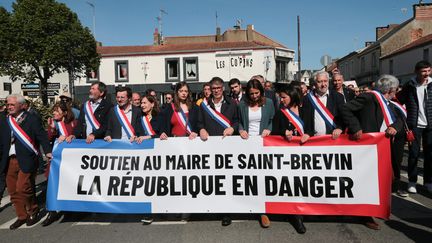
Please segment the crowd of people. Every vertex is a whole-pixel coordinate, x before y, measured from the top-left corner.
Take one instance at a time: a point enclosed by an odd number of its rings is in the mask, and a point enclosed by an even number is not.
[[[343,74],[339,73],[330,74],[324,71],[315,73],[313,85],[309,87],[299,81],[273,87],[273,83],[266,81],[262,75],[252,76],[243,90],[240,80],[233,78],[226,84],[220,77],[215,77],[203,85],[202,98],[194,102],[187,82],[180,82],[175,85],[174,92],[166,94],[164,102],[159,102],[155,90],[148,90],[143,94],[138,93],[125,86],[116,87],[115,94],[116,104],[112,104],[106,99],[107,89],[103,82],[96,82],[90,85],[89,100],[84,102],[79,110],[72,107],[72,97],[67,93],[61,96],[60,102],[52,106],[52,117],[47,120],[47,131],[43,127],[41,118],[34,112],[29,112],[24,96],[14,94],[7,96],[6,110],[0,113],[0,193],[3,193],[6,185],[17,215],[17,220],[9,227],[14,230],[24,224],[33,225],[38,221],[39,208],[35,196],[35,177],[42,150],[48,160],[52,159],[50,142],[56,141],[69,143],[76,139],[85,139],[86,143],[91,143],[98,138],[107,142],[117,139],[140,143],[147,139],[168,139],[172,137],[185,137],[206,141],[209,136],[240,136],[243,140],[253,136],[265,137],[271,135],[281,136],[290,142],[294,136],[300,137],[300,143],[306,143],[310,137],[331,134],[331,139],[337,139],[342,133],[347,133],[355,140],[362,139],[362,133],[384,132],[391,142],[391,152],[394,177],[393,189],[401,196],[408,196],[406,190],[410,193],[416,193],[416,185],[418,173],[417,164],[421,144],[424,152],[424,186],[432,193],[432,126],[432,94],[431,64],[426,61],[419,61],[415,67],[415,76],[400,89],[399,80],[392,75],[383,75],[375,81],[373,89],[362,92],[354,87],[345,87]],[[400,170],[405,142],[409,141],[409,153],[408,166],[409,184],[405,191],[400,180]],[[291,220],[298,233],[306,233],[302,215],[292,215]],[[377,231],[381,226],[371,217],[359,217],[366,226]],[[50,212],[42,225],[46,226],[59,219],[59,212]],[[268,215],[259,215],[259,222],[265,229],[271,225]],[[231,225],[231,215],[222,215],[222,226]],[[143,223],[151,223],[154,219],[149,215],[144,218]],[[50,173],[48,165],[46,173]]]

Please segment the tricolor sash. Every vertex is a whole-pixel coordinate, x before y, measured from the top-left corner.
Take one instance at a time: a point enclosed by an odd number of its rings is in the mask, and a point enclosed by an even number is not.
[[[173,103],[171,103],[171,106],[173,110],[174,114],[174,115],[179,123],[183,126],[187,133],[190,134],[192,132],[190,126],[189,121],[188,123],[186,115],[180,107],[180,111],[176,111]]]
[[[222,126],[225,129],[232,126],[230,120],[221,113],[214,109],[210,107],[210,106],[207,101],[207,99],[203,99],[203,101],[201,104],[201,105],[205,111],[209,114],[209,116]]]
[[[399,103],[395,101],[390,101],[391,103],[395,105],[396,109],[398,109],[403,115],[406,120],[407,117],[407,112],[405,108],[406,107],[404,107]]]
[[[66,137],[69,136],[69,135],[66,128],[65,123],[62,121],[59,122],[55,121],[54,120],[56,128],[59,134]]]
[[[311,103],[314,108],[323,119],[327,125],[332,126],[330,127],[336,128],[336,125],[334,121],[334,117],[330,111],[328,109],[316,96],[311,93],[313,92],[309,92],[308,95],[307,95]]]
[[[292,124],[293,124],[300,136],[304,135],[304,124],[300,117],[298,116],[293,112],[290,109],[284,108],[281,109],[282,112]]]
[[[120,109],[120,108],[117,104],[114,108],[115,113],[122,127],[125,131],[129,139],[130,138],[133,136],[135,136],[135,132],[133,127],[132,127],[131,123],[127,118],[126,114],[125,114],[124,110]]]
[[[100,124],[97,120],[94,114],[94,112],[91,106],[90,100],[89,102],[88,100],[84,106],[84,109],[85,115],[91,125],[94,131],[100,128]]]
[[[376,98],[381,108],[381,110],[383,114],[385,123],[387,127],[388,127],[396,121],[396,118],[393,112],[387,104],[386,100],[382,94],[380,92],[376,91],[370,91]]]
[[[7,120],[10,128],[13,132],[14,136],[19,140],[20,140],[23,145],[32,152],[33,152],[37,155],[39,154],[34,142],[28,135],[19,125],[13,117],[9,115]]]
[[[145,131],[145,134],[151,136],[156,135],[148,118],[146,115],[144,115],[141,120],[142,125]]]

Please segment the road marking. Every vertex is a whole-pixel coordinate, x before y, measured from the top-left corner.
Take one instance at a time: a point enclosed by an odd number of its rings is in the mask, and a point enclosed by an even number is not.
[[[71,225],[74,226],[82,226],[93,225],[106,226],[111,224],[111,222],[77,222]]]
[[[9,195],[6,196],[1,199],[1,208],[2,208],[9,204],[10,202],[11,204],[10,197]]]
[[[183,225],[189,223],[186,221],[162,221],[160,222],[154,222],[149,225]]]

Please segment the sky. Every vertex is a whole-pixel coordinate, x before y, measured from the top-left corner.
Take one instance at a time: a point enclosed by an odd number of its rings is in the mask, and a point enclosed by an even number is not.
[[[104,46],[133,45],[153,45],[153,31],[159,25],[156,19],[162,8],[167,14],[163,14],[163,36],[175,36],[206,35],[215,34],[216,24],[216,11],[218,16],[218,23],[223,31],[234,26],[237,19],[242,20],[242,29],[248,25],[253,23],[255,30],[281,43],[290,49],[295,50],[297,59],[297,15],[300,15],[301,33],[301,49],[302,69],[317,69],[322,68],[320,58],[324,55],[328,55],[334,58],[342,57],[355,50],[363,47],[365,41],[375,41],[375,27],[396,23],[399,24],[413,16],[412,5],[419,2],[410,0],[340,0],[330,1],[308,0],[250,0],[246,1],[234,0],[64,0],[59,0],[64,3],[73,11],[77,13],[82,24],[93,30],[93,9],[87,2],[92,3],[95,7],[96,37]],[[0,0],[0,6],[5,7],[8,11],[12,11],[12,0]]]

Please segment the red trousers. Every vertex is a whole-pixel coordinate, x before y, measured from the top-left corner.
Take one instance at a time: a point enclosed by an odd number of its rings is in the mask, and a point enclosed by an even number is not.
[[[12,202],[15,208],[17,217],[21,220],[25,219],[37,211],[38,207],[34,190],[36,172],[30,173],[26,173],[22,172],[19,166],[18,161],[15,156],[9,159],[9,166],[7,172],[6,179],[7,189],[10,196]]]

